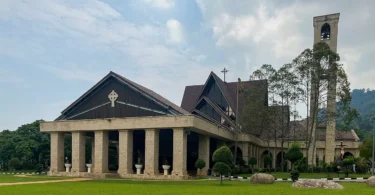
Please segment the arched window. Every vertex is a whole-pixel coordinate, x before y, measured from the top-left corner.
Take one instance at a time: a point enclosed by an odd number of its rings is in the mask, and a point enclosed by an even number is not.
[[[330,38],[330,25],[326,23],[322,26],[321,31],[321,40],[329,40]]]

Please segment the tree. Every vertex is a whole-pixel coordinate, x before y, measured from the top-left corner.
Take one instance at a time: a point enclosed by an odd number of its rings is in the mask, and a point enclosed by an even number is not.
[[[272,159],[270,155],[266,155],[264,158],[264,164],[268,169],[269,171],[271,164],[272,166]]]
[[[286,157],[291,163],[293,171],[294,169],[294,163],[299,160],[303,158],[303,155],[301,151],[300,150],[300,146],[298,142],[294,142],[290,147],[287,153],[286,152]]]
[[[345,168],[345,173],[346,177],[348,177],[350,168],[355,162],[355,159],[352,157],[348,157],[344,159],[343,159],[342,163]]]
[[[372,160],[373,146],[373,140],[372,138],[368,138],[363,141],[363,142],[360,146],[360,156],[367,160]]]
[[[222,176],[229,173],[231,170],[231,168],[226,164],[222,162],[217,162],[213,167],[213,171],[220,174],[220,183],[222,186]]]
[[[9,169],[12,170],[18,170],[22,169],[21,161],[17,158],[12,158],[9,162]]]
[[[257,159],[254,157],[250,157],[248,161],[248,164],[252,166],[252,169],[255,167],[253,166],[257,164]]]
[[[307,86],[307,88],[303,88],[303,101],[307,103],[306,109],[309,114],[307,122],[307,147],[309,150],[307,157],[314,164],[313,156],[315,156],[316,133],[316,125],[323,122],[329,125],[335,122],[337,117],[335,108],[336,104],[336,99],[339,99],[339,101],[342,105],[341,109],[343,110],[344,115],[353,116],[354,113],[350,106],[351,97],[350,92],[350,84],[348,81],[347,76],[341,64],[338,63],[339,59],[339,55],[331,50],[329,46],[324,42],[320,42],[315,44],[312,50],[308,49],[306,50],[293,61],[294,70],[297,71],[299,76],[304,82],[300,82],[302,86]],[[319,120],[318,115],[320,108],[325,107],[327,100],[334,100],[334,104],[328,104],[329,109],[327,109],[326,115]],[[345,117],[349,124],[353,117]]]
[[[39,127],[41,120],[37,120],[32,123],[23,125],[14,131],[5,130],[0,133],[0,160],[5,165],[2,167],[7,167],[9,161],[13,158],[19,159],[21,164],[26,168],[34,168],[36,164],[45,162],[49,161],[50,147],[50,139],[49,134],[40,132]]]
[[[220,175],[220,184],[222,184],[222,176],[231,172],[231,170],[230,166],[232,165],[233,155],[229,148],[226,146],[222,146],[213,153],[213,155],[212,159],[215,163],[215,165],[213,167],[213,171],[219,173]]]
[[[195,166],[198,170],[199,168],[200,173],[200,175],[202,170],[206,165],[205,161],[201,159],[197,159],[196,163],[195,161]]]

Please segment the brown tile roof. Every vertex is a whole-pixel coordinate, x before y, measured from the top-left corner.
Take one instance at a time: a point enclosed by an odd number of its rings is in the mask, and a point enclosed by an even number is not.
[[[299,121],[291,121],[290,129],[289,134],[286,139],[290,139],[291,140],[295,139],[299,140],[303,140],[305,139],[307,135],[306,130],[306,120],[303,120]],[[348,131],[336,130],[335,133],[335,137],[336,141],[359,141],[359,139],[356,133],[352,130]],[[320,141],[325,141],[326,139],[326,134],[325,129],[319,128],[317,128],[317,140]],[[294,125],[296,125],[295,129]]]

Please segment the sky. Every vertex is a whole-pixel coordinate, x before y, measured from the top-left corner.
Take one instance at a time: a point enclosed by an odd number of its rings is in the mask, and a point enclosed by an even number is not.
[[[292,1],[242,0],[112,0],[105,1],[93,0],[43,0],[0,0],[0,130],[6,129],[14,130],[23,124],[32,122],[37,119],[54,120],[70,104],[90,88],[111,70],[127,78],[155,91],[180,106],[185,86],[203,84],[212,70],[222,78],[221,70],[225,67],[229,70],[226,77],[227,81],[248,80],[251,73],[263,64],[272,64],[275,68],[290,62],[300,53],[313,45],[313,16],[340,12],[338,43],[338,52],[353,88],[374,88],[375,76],[375,38],[375,14],[372,10],[375,6],[375,1],[369,0]]]

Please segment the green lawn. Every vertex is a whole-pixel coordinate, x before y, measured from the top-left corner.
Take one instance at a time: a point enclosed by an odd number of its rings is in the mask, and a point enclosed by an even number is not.
[[[37,181],[52,180],[65,179],[62,177],[51,177],[44,175],[40,175],[42,176],[35,175],[24,177],[17,176],[13,175],[5,175],[1,174],[0,177],[0,183],[9,183],[22,182]]]
[[[300,173],[300,178],[326,178],[329,176],[325,173]],[[288,173],[281,172],[278,172],[274,173],[269,173],[271,174],[276,178],[290,178],[290,174]],[[349,174],[349,177],[371,177],[371,174]],[[331,177],[336,178],[338,177],[343,178],[345,177],[345,174],[340,172],[339,177],[337,173],[331,173]],[[250,174],[241,174],[239,176],[245,177],[249,177],[252,175]]]
[[[172,195],[179,194],[211,194],[226,194],[231,195],[236,194],[273,194],[271,195],[280,194],[315,194],[313,195],[321,194],[340,195],[351,194],[371,195],[375,194],[375,188],[368,188],[365,183],[342,183],[346,189],[342,190],[310,189],[295,189],[291,187],[291,182],[280,182],[270,185],[254,185],[247,181],[225,181],[223,186],[218,185],[219,181],[214,180],[188,181],[141,181],[119,180],[92,180],[94,181],[80,182],[52,183],[46,184],[19,185],[15,186],[4,186],[0,187],[0,195],[17,194],[26,194],[33,195],[48,194],[52,195],[57,194],[66,194],[73,195],[90,194],[94,195],[99,194],[111,195],[118,194],[168,194]]]

